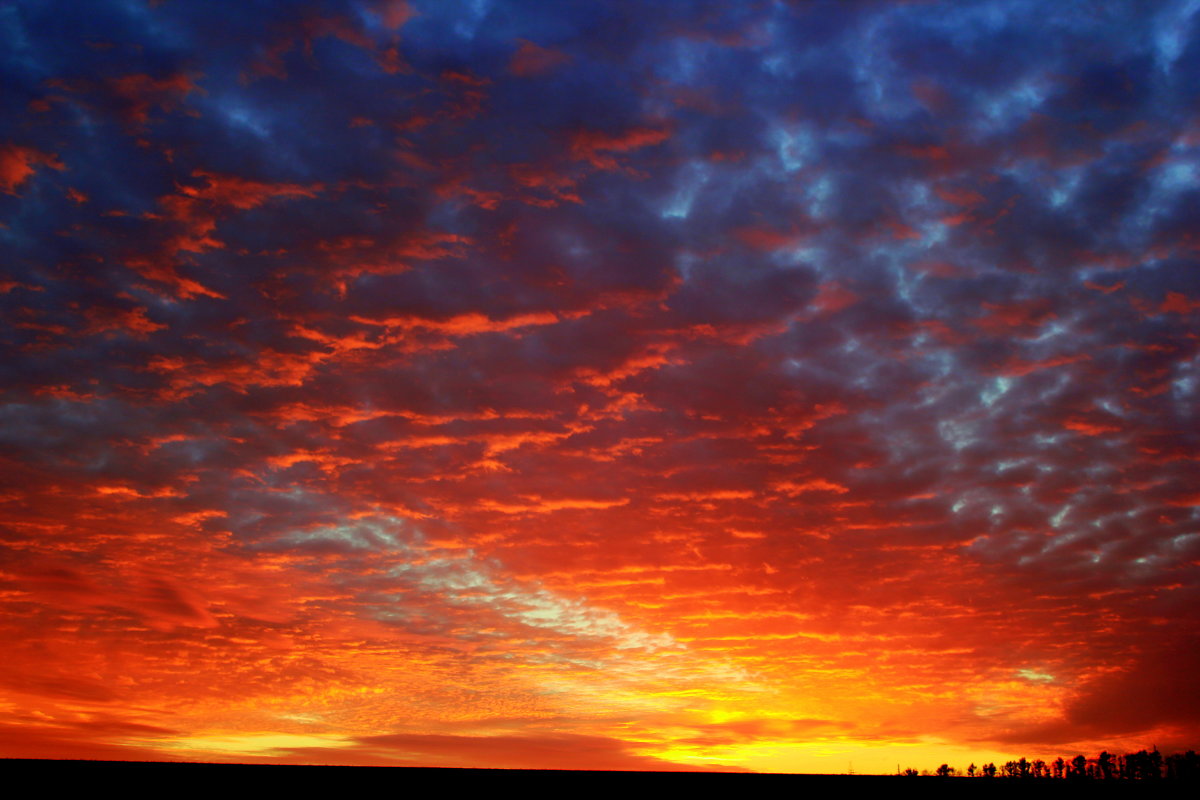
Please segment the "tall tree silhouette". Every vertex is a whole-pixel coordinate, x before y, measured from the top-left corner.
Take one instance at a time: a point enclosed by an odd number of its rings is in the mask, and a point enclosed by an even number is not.
[[[1185,753],[1176,753],[1166,758],[1166,777],[1173,780],[1195,782],[1200,780],[1200,758],[1195,751],[1190,750]]]

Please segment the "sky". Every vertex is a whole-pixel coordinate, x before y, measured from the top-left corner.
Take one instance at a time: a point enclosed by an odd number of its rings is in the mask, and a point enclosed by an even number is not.
[[[692,2],[458,0],[263,2],[15,0],[0,10],[0,494],[0,757],[530,768],[870,772],[1014,758],[1200,747],[1200,268],[1200,2]]]

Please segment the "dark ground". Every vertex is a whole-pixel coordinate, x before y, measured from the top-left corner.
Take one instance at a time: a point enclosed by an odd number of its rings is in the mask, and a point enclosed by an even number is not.
[[[865,791],[870,799],[892,794],[903,800],[909,796],[1014,797],[1091,797],[1190,796],[1195,787],[1166,782],[1079,782],[1059,780],[1024,780],[848,775],[819,775],[677,772],[611,772],[585,771],[209,764],[0,759],[0,778],[8,788],[23,785],[42,788],[25,796],[35,796],[54,786],[55,795],[73,789],[114,793],[119,797],[188,794],[210,791],[238,796],[257,791],[278,797],[281,792],[356,794],[380,790],[384,797],[401,798],[413,791],[469,792],[569,790],[574,793],[617,791],[639,794],[650,792],[747,793],[785,800],[836,791],[856,798]]]

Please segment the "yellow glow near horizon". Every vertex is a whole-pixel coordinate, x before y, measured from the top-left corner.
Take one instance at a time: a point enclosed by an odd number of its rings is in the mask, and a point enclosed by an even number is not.
[[[160,746],[167,749],[203,753],[212,753],[222,755],[261,756],[299,748],[317,747],[326,748],[349,747],[355,745],[353,740],[339,736],[325,736],[283,733],[257,733],[253,734],[218,734],[186,737],[166,742],[161,742]]]

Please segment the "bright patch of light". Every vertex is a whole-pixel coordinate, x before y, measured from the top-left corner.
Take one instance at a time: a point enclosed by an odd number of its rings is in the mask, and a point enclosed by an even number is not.
[[[1053,516],[1050,520],[1052,527],[1056,528],[1060,528],[1065,518],[1072,508],[1069,504],[1063,507],[1060,511]]]
[[[895,278],[895,285],[899,296],[908,307],[915,307],[914,289],[919,279],[911,271],[903,266],[897,259],[893,257],[889,266],[889,273]],[[922,341],[918,346],[928,337],[922,332],[921,337]]]
[[[480,25],[487,13],[489,4],[486,0],[468,0],[466,13],[457,14],[457,21],[454,27],[455,33],[466,39],[474,39]]]
[[[978,438],[974,434],[974,426],[969,423],[951,420],[946,420],[938,423],[938,431],[943,440],[953,446],[956,451],[960,451]]]
[[[258,114],[251,110],[238,104],[229,102],[222,102],[217,105],[220,112],[233,127],[253,134],[261,139],[269,138],[271,133]]]
[[[1059,182],[1049,193],[1049,198],[1052,205],[1057,208],[1069,203],[1072,199],[1081,183],[1085,170],[1079,167],[1057,169],[1055,175]]]
[[[1190,34],[1191,18],[1200,8],[1200,0],[1188,0],[1176,14],[1163,14],[1155,32],[1154,41],[1158,54],[1158,67],[1164,72],[1169,72],[1181,54]]]
[[[1157,188],[1165,192],[1174,193],[1193,188],[1196,182],[1196,166],[1192,163],[1184,161],[1174,161],[1163,166],[1159,171],[1156,177]]]
[[[1032,682],[1051,683],[1056,680],[1054,676],[1046,672],[1025,668],[1017,669],[1016,673],[1019,677]]]
[[[808,215],[816,219],[825,218],[829,209],[829,199],[833,192],[833,180],[827,176],[823,175],[808,185],[805,193],[808,201]]]
[[[338,525],[303,531],[294,531],[274,540],[278,544],[287,547],[301,547],[322,544],[339,544],[354,550],[362,550],[386,548],[391,549],[402,547],[402,543],[389,531],[383,526],[366,523],[351,525]]]
[[[993,379],[991,387],[986,387],[981,391],[980,396],[982,401],[986,406],[991,407],[995,401],[1008,392],[1012,384],[1012,378],[1002,376]]]
[[[786,252],[789,264],[794,265],[802,264],[807,265],[820,263],[825,257],[825,252],[823,248],[816,246],[804,246],[790,249]]]
[[[776,77],[791,77],[794,72],[788,60],[780,53],[775,53],[764,58],[761,63],[763,69],[769,74]]]
[[[384,517],[378,519],[292,532],[273,540],[268,546],[277,549],[298,548],[302,550],[315,544],[330,544],[356,551],[370,550],[406,557],[403,562],[392,567],[389,574],[397,580],[397,590],[409,585],[434,594],[450,605],[484,607],[500,616],[530,627],[551,630],[561,635],[610,639],[616,648],[655,651],[677,645],[669,635],[645,632],[622,620],[616,613],[589,605],[584,601],[565,598],[546,590],[498,578],[494,567],[477,560],[471,550],[448,558],[429,558],[421,533],[401,519]],[[372,612],[379,619],[403,623],[412,617],[408,609],[382,604]],[[392,598],[398,604],[402,595],[398,594]]]
[[[662,212],[662,217],[682,219],[689,215],[696,196],[709,178],[709,171],[703,165],[694,163],[688,166],[683,172],[683,177],[672,197]]]
[[[1044,81],[1038,76],[1018,83],[1006,92],[990,97],[982,106],[983,116],[986,121],[985,127],[994,132],[1007,129],[1026,121],[1029,117],[1045,100],[1046,90]]]
[[[1043,326],[1038,336],[1034,341],[1039,343],[1056,337],[1068,331],[1068,327],[1064,322],[1057,320],[1049,322]]]
[[[1190,548],[1193,542],[1200,537],[1200,533],[1186,533],[1175,536],[1171,540],[1172,547],[1182,550]]]
[[[235,734],[187,737],[156,742],[157,746],[179,750],[187,750],[245,755],[258,755],[269,754],[273,751],[288,751],[300,748],[316,747],[321,748],[354,746],[355,740],[342,737],[305,735],[280,733],[260,733],[256,734]]]
[[[811,158],[815,145],[814,137],[808,130],[800,126],[791,128],[779,127],[772,132],[772,139],[775,144],[778,157],[785,170],[789,172],[795,171],[805,165]]]
[[[674,640],[666,634],[653,634],[639,630],[610,611],[589,606],[584,601],[565,598],[542,589],[532,589],[522,586],[501,584],[472,564],[469,559],[437,559],[417,565],[405,565],[394,570],[394,574],[415,581],[419,588],[439,594],[446,602],[463,606],[483,606],[506,618],[533,628],[540,628],[571,636],[611,639],[616,649],[640,649],[652,652],[675,645]]]
[[[855,78],[865,96],[863,99],[867,107],[871,108],[876,117],[894,116],[898,112],[889,106],[886,88],[883,83],[884,76],[896,75],[899,71],[887,56],[891,49],[884,45],[886,20],[882,18],[874,18],[863,28],[861,40],[854,45],[854,52],[860,55],[856,60]],[[907,100],[909,94],[906,87],[905,95]]]
[[[1172,381],[1172,390],[1173,394],[1180,395],[1181,399],[1189,397],[1195,393],[1196,382],[1195,377],[1190,375],[1181,377]]]
[[[947,225],[940,221],[932,221],[921,225],[922,239],[922,243],[927,246],[932,246],[940,244],[946,240],[949,229]]]

